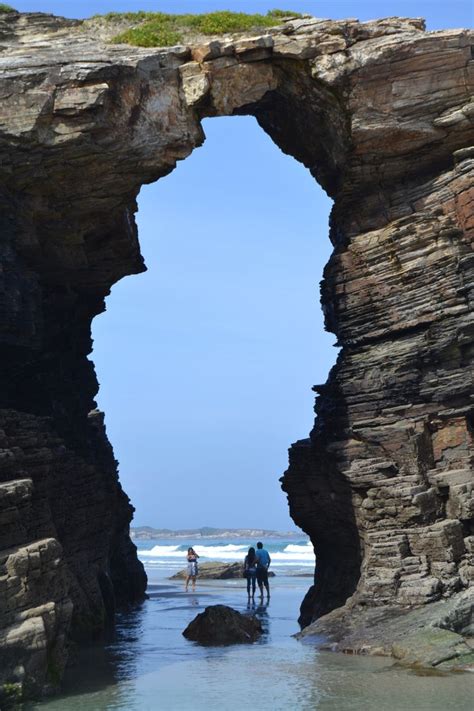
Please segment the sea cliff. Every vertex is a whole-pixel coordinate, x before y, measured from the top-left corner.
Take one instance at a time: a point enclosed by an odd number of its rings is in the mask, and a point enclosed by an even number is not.
[[[118,481],[116,463],[94,400],[98,386],[91,360],[90,320],[104,309],[104,299],[117,279],[144,271],[134,216],[140,186],[163,177],[203,142],[202,117],[253,114],[278,147],[304,164],[334,201],[329,235],[335,249],[323,275],[322,300],[327,329],[335,333],[341,352],[326,384],[317,386],[316,423],[310,437],[293,445],[283,482],[294,521],[310,536],[316,551],[319,572],[302,608],[303,625],[331,612],[342,635],[350,616],[387,606],[401,612],[449,599],[453,610],[446,623],[455,635],[469,629],[473,618],[461,612],[472,597],[474,573],[473,431],[474,261],[472,253],[474,148],[472,33],[466,30],[426,32],[420,19],[391,18],[366,23],[299,18],[252,34],[207,38],[167,48],[146,48],[110,43],[88,24],[47,15],[0,13],[0,209],[1,213],[0,276],[0,687],[33,693],[49,692],[59,684],[67,658],[68,640],[99,637],[119,605],[143,599],[146,579],[129,536],[132,508]]]

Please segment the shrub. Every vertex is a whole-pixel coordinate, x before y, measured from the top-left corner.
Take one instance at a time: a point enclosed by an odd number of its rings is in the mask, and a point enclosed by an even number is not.
[[[112,40],[113,43],[125,43],[142,47],[162,47],[175,45],[182,41],[182,34],[156,22],[151,21],[139,26],[125,31],[116,36]]]
[[[201,33],[210,35],[244,31],[259,27],[271,26],[275,24],[275,20],[272,16],[257,14],[250,15],[245,13],[226,11],[218,11],[199,15],[189,15],[183,17],[185,24],[190,27]]]
[[[267,15],[278,19],[279,18],[291,17],[300,18],[302,17],[301,13],[295,12],[291,10],[274,9],[269,11],[268,11]]]
[[[256,30],[277,25],[282,18],[289,16],[301,16],[295,12],[275,9],[270,11],[266,15],[235,12],[225,10],[196,15],[192,14],[175,15],[158,12],[146,12],[112,13],[102,16],[105,21],[112,22],[123,20],[137,24],[114,37],[111,42],[118,43],[122,42],[143,47],[169,46],[183,41],[183,32],[194,32],[199,34],[210,35]]]

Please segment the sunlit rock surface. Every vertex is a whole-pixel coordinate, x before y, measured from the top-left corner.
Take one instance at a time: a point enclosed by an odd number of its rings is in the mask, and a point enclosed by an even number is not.
[[[375,22],[295,20],[255,37],[223,37],[191,47],[147,49],[105,44],[79,22],[39,15],[0,14],[0,204],[1,208],[0,333],[0,635],[2,655],[0,682],[17,683],[37,692],[58,685],[67,658],[67,638],[87,639],[100,635],[117,606],[143,598],[146,580],[127,531],[133,511],[118,482],[116,464],[94,401],[98,386],[90,354],[90,320],[104,309],[104,299],[118,278],[144,270],[134,218],[139,187],[166,175],[204,139],[200,119],[211,115],[252,114],[281,149],[302,162],[335,201],[329,234],[335,249],[323,275],[322,300],[327,329],[335,333],[342,352],[325,385],[317,386],[316,424],[309,438],[293,444],[283,482],[294,521],[312,537],[318,560],[316,583],[304,601],[301,620],[305,624],[347,603],[335,616],[340,629],[352,611],[388,605],[400,611],[472,592],[474,570],[473,483],[473,216],[474,130],[472,34],[464,30],[425,33],[422,21],[392,18]]]

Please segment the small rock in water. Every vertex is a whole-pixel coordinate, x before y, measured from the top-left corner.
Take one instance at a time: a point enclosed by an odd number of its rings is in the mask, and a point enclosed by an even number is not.
[[[204,612],[197,615],[183,632],[184,636],[189,640],[198,642],[202,644],[210,644],[221,645],[241,643],[251,643],[257,640],[263,632],[260,621],[252,616],[243,615],[237,611],[225,605],[214,605],[206,607]]]

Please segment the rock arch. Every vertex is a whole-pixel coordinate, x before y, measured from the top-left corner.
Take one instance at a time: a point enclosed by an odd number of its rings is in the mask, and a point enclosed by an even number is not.
[[[473,175],[472,35],[466,31],[424,32],[422,21],[392,18],[375,22],[296,20],[255,37],[225,37],[205,44],[164,50],[105,45],[74,22],[42,15],[0,15],[2,107],[0,117],[1,293],[0,514],[0,579],[6,581],[0,592],[0,683],[19,676],[35,690],[53,684],[47,669],[52,659],[60,676],[68,633],[80,639],[100,634],[114,604],[143,598],[145,577],[127,533],[132,509],[118,482],[116,466],[94,398],[98,386],[91,361],[90,324],[115,280],[144,270],[133,215],[140,185],[163,177],[204,140],[199,120],[211,115],[253,114],[279,147],[303,163],[335,201],[329,234],[335,249],[325,271],[321,295],[327,328],[335,333],[342,350],[326,384],[317,386],[317,419],[310,437],[291,446],[289,467],[282,480],[294,521],[312,537],[318,557],[318,576],[302,607],[303,624],[338,607],[412,607],[472,590],[474,545],[472,360],[473,352]]]

